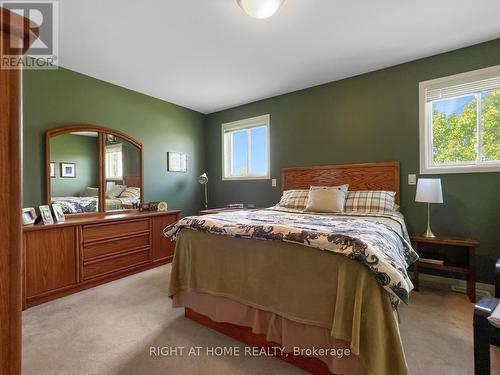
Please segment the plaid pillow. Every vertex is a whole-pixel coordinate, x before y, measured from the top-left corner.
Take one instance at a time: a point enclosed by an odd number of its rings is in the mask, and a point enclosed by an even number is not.
[[[280,201],[277,206],[285,208],[301,210],[305,209],[307,202],[309,190],[288,190],[284,191]]]
[[[347,197],[345,207],[345,212],[363,212],[383,214],[393,213],[395,209],[395,192],[387,191],[349,191]]]

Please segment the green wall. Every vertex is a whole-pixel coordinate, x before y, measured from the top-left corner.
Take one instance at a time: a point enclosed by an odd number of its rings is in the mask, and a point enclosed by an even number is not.
[[[80,196],[86,187],[99,187],[99,173],[98,169],[99,163],[99,149],[98,138],[81,135],[67,134],[63,134],[56,137],[52,138],[50,147],[51,155],[50,161],[55,163],[55,177],[51,179],[51,195],[55,197]],[[76,178],[67,178],[61,177],[60,166],[60,162],[68,162],[76,164]]]
[[[204,169],[204,116],[200,113],[125,89],[66,69],[55,70],[25,70],[23,80],[23,118],[24,134],[23,149],[24,182],[23,187],[24,207],[33,207],[44,203],[44,135],[48,129],[74,123],[98,124],[123,131],[143,143],[144,151],[145,201],[166,200],[170,209],[182,209],[183,215],[195,213],[201,207],[203,197],[201,187],[196,183],[197,177]],[[185,152],[188,156],[188,173],[166,172],[166,151]]]
[[[280,196],[280,170],[284,167],[345,163],[355,163],[397,160],[401,161],[402,210],[406,217],[410,232],[419,233],[425,229],[426,217],[426,206],[414,202],[415,186],[407,186],[407,174],[419,172],[419,160],[418,141],[419,133],[418,82],[500,64],[500,39],[489,42],[346,79],[264,100],[208,115],[206,119],[207,135],[206,147],[207,171],[209,178],[209,203],[212,208],[234,202],[255,203],[261,206],[269,206],[276,203]],[[492,282],[494,263],[500,256],[500,173],[475,173],[471,174],[451,174],[439,176],[442,180],[445,204],[433,206],[433,227],[435,233],[472,237],[482,241],[477,256],[479,281]],[[221,123],[262,115],[271,114],[271,165],[272,177],[278,179],[278,188],[273,188],[269,180],[247,181],[221,181]]]

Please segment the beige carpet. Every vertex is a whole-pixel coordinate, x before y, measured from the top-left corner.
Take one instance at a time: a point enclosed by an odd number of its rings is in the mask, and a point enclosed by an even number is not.
[[[65,374],[77,375],[126,374],[134,375],[149,374],[304,374],[304,372],[277,359],[262,357],[221,357],[191,356],[149,357],[150,346],[179,346],[190,347],[237,346],[238,342],[184,318],[181,309],[172,309],[167,294],[170,265],[159,268],[126,278],[29,309],[23,313],[23,375]],[[411,374],[473,374],[472,323],[472,306],[465,295],[423,288],[421,292],[412,294],[410,305],[401,308],[401,330]],[[500,367],[500,351],[497,347],[493,351],[493,368]]]

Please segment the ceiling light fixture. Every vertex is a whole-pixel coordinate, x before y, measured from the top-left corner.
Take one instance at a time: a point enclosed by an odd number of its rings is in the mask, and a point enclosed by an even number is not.
[[[255,18],[262,19],[268,18],[274,15],[278,10],[282,4],[283,4],[284,0],[237,0],[238,5],[250,16]]]

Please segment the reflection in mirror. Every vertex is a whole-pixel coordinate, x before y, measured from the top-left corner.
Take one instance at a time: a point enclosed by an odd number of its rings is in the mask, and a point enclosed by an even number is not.
[[[141,197],[141,156],[140,149],[126,140],[111,134],[105,134],[105,150],[104,154],[105,158],[106,200],[105,209],[109,211],[138,208]]]
[[[99,183],[99,148],[98,133],[87,131],[85,132],[75,132],[58,135],[50,139],[50,171],[51,203],[60,203],[65,214],[86,213],[94,213],[98,211]]]

